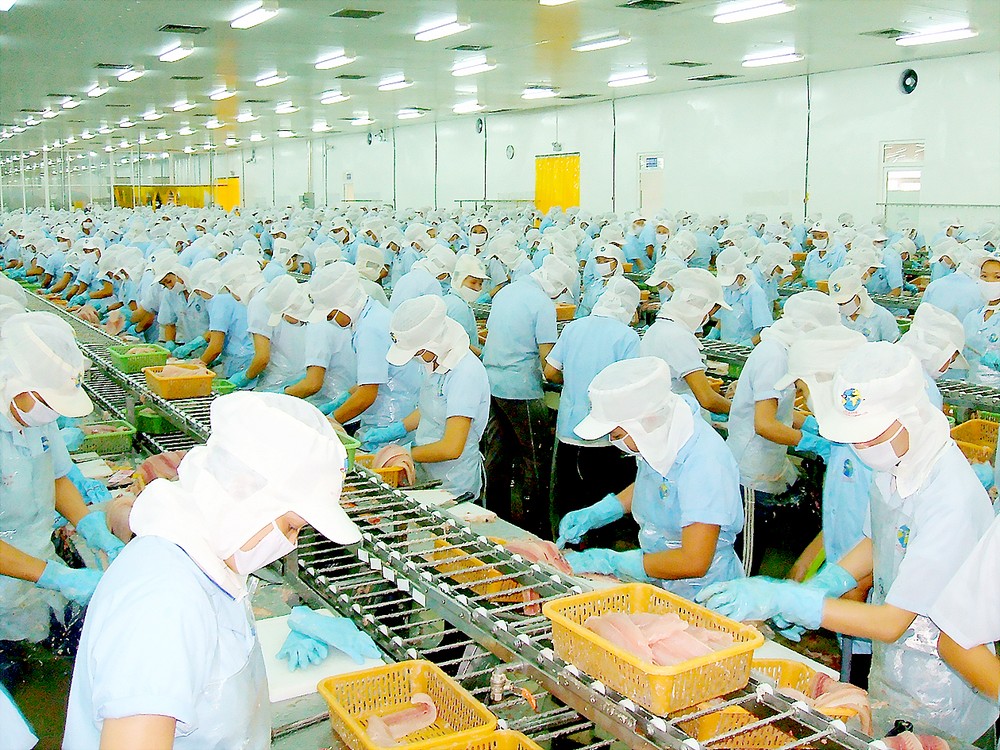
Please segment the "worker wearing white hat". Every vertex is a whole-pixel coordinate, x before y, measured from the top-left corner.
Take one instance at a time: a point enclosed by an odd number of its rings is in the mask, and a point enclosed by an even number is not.
[[[826,442],[801,429],[805,416],[794,411],[794,387],[777,388],[777,382],[787,374],[788,347],[816,328],[838,324],[839,316],[836,306],[829,297],[817,291],[804,291],[787,299],[781,318],[763,332],[761,342],[749,355],[739,379],[730,410],[728,443],[740,467],[741,483],[748,510],[743,559],[746,570],[754,572],[759,564],[763,538],[754,534],[756,504],[766,506],[771,496],[781,493],[795,480],[796,474],[787,456],[787,447],[793,447],[822,455],[828,447]]]
[[[409,272],[402,276],[393,286],[388,307],[391,312],[397,309],[402,302],[424,295],[442,296],[441,285],[436,277],[440,268],[425,257],[421,256],[412,266]]]
[[[615,446],[637,459],[638,470],[633,484],[589,507],[569,513],[560,521],[558,545],[578,543],[586,533],[630,513],[639,525],[639,549],[625,552],[599,548],[565,554],[575,573],[597,573],[643,581],[653,581],[672,592],[690,599],[708,584],[741,578],[744,574],[732,545],[743,526],[743,511],[739,493],[739,472],[733,457],[716,431],[693,413],[691,405],[669,389],[670,368],[659,358],[645,357],[612,363],[595,378],[589,389],[591,412],[576,428],[577,436],[591,441],[608,435]]]
[[[711,273],[703,269],[684,269],[675,274],[673,282],[675,286],[673,295],[661,304],[656,320],[643,337],[640,348],[643,357],[655,356],[663,359],[669,366],[672,379],[671,388],[677,394],[694,398],[703,409],[715,414],[728,414],[731,406],[729,401],[714,390],[706,378],[706,364],[701,352],[702,346],[697,334],[702,330],[713,313],[727,306],[721,285]]]
[[[482,456],[478,447],[489,418],[490,398],[489,379],[481,362],[470,350],[468,337],[460,325],[448,316],[443,300],[438,296],[427,295],[405,302],[393,313],[390,331],[394,340],[386,356],[391,365],[402,367],[414,360],[422,362],[428,373],[421,388],[417,409],[402,420],[399,426],[392,425],[379,431],[402,435],[414,432],[414,443],[411,452],[421,481],[440,481],[443,488],[457,497],[479,498],[483,485]],[[371,439],[376,440],[378,435],[374,430]]]
[[[383,281],[389,276],[390,268],[385,251],[379,247],[362,243],[358,245],[355,265],[358,270],[361,286],[371,298],[385,307],[389,307],[389,300],[382,286]],[[319,265],[328,265],[332,260]],[[333,260],[340,260],[339,256]]]
[[[869,685],[877,737],[892,727],[898,717],[912,721],[916,731],[972,742],[992,727],[998,716],[996,700],[978,694],[942,661],[936,647],[939,631],[927,615],[994,517],[988,496],[963,455],[949,435],[948,420],[925,397],[922,366],[906,348],[881,342],[861,345],[845,359],[829,382],[810,385],[808,401],[815,412],[821,434],[829,440],[852,445],[859,459],[874,471],[868,536],[825,574],[829,585],[824,588],[753,578],[707,590],[698,598],[729,617],[755,620],[776,617],[811,629],[821,626],[849,635],[873,639],[873,659]],[[870,604],[829,598],[850,590],[867,574],[875,575]]]
[[[759,342],[761,331],[773,322],[772,308],[763,289],[757,283],[746,258],[738,248],[734,247],[722,251],[717,259],[718,279],[724,291],[724,297],[728,307],[719,310],[716,314],[720,339],[724,342],[752,346]]]
[[[485,259],[487,270],[489,274],[489,293],[493,297],[505,286],[527,275],[536,270],[534,265],[529,259],[527,255],[517,244],[515,235],[505,231],[496,235],[490,242],[486,250]]]
[[[610,364],[639,356],[640,338],[630,325],[634,320],[640,300],[639,288],[625,278],[613,276],[589,316],[572,321],[562,332],[545,361],[544,377],[551,382],[562,384],[556,427],[552,480],[550,486],[550,505],[552,528],[556,530],[560,518],[570,511],[592,503],[620,488],[630,480],[628,463],[623,462],[621,453],[605,439],[586,441],[579,438],[574,430],[589,410],[588,389],[596,376]]]
[[[979,308],[982,304],[978,283],[982,261],[991,256],[986,250],[969,249],[964,245],[949,251],[959,256],[957,271],[933,281],[926,288],[922,297],[922,302],[931,304],[950,313],[963,322],[968,314]]]
[[[186,269],[175,261],[165,263],[157,269],[155,275],[156,283],[163,287],[164,291],[161,295],[157,315],[161,338],[171,349],[203,340],[203,335],[208,326],[208,313],[206,301],[187,287],[187,280],[191,273],[191,269]]]
[[[817,281],[827,280],[834,270],[842,266],[846,260],[846,248],[839,244],[833,245],[829,228],[823,223],[818,221],[811,226],[806,241],[809,249],[803,269],[803,276],[809,286],[815,286]]]
[[[778,242],[773,242],[764,247],[759,260],[754,264],[752,270],[755,280],[763,290],[771,311],[779,298],[778,286],[783,282],[791,281],[795,277],[796,269],[792,261],[792,251],[785,245]]]
[[[609,280],[616,276],[622,276],[624,272],[625,255],[620,247],[612,243],[604,243],[598,245],[592,252],[588,266],[592,267],[595,275],[588,284],[585,270],[584,283],[584,288],[581,300],[575,312],[575,317],[580,318],[588,315],[603,292]]]
[[[958,218],[953,218],[939,222],[940,230],[930,241],[931,248],[940,240],[944,237],[952,237],[961,242],[968,238],[962,230],[965,228],[964,222]]]
[[[88,545],[114,559],[123,545],[108,530],[103,512],[90,511],[68,476],[73,466],[57,427],[58,417],[81,418],[92,411],[92,405],[81,385],[87,362],[77,346],[70,326],[52,314],[38,312],[16,314],[7,319],[0,333],[0,455],[4,491],[0,492],[0,681],[12,680],[22,663],[21,642],[43,642],[49,635],[51,618],[65,623],[64,613],[70,602],[85,607],[101,575],[95,570],[69,568],[59,561],[52,546],[52,521],[56,511],[74,525]]]
[[[892,313],[872,301],[862,282],[862,271],[859,267],[849,265],[836,270],[829,278],[829,296],[839,307],[843,324],[849,328],[861,332],[871,342],[881,341],[896,342],[900,336],[899,327]]]
[[[966,335],[966,346],[964,354],[970,365],[969,380],[974,383],[996,387],[1000,386],[1000,317],[995,314],[1000,306],[1000,259],[984,252],[975,252],[970,254],[970,259],[978,267],[977,282],[981,306],[976,310],[967,314],[963,322]]]
[[[652,272],[645,282],[646,286],[656,289],[660,304],[669,300],[674,292],[673,280],[678,273],[688,267],[686,263],[674,254],[668,252],[658,260]]]
[[[205,365],[216,366],[223,377],[229,377],[245,372],[254,357],[254,343],[248,328],[248,305],[238,300],[225,288],[225,274],[222,266],[216,262],[216,266],[210,267],[198,275],[198,281],[192,282],[195,293],[207,299],[209,320],[206,330],[207,347],[200,357]],[[174,351],[177,356],[184,356],[180,349]]]
[[[74,670],[63,746],[69,750],[138,747],[204,748],[215,747],[267,748],[271,741],[267,681],[247,589],[247,576],[294,550],[300,530],[308,523],[334,544],[358,543],[361,533],[339,505],[347,454],[334,429],[313,406],[280,394],[236,393],[214,400],[211,409],[211,436],[206,445],[191,449],[178,466],[178,481],[154,480],[135,501],[128,523],[135,537],[105,575],[88,613]],[[379,655],[374,643],[347,619],[330,617],[296,606],[289,618],[291,632],[281,653],[295,665],[303,648],[318,662],[332,645],[359,661]]]
[[[914,314],[910,330],[902,336],[899,343],[909,348],[921,363],[924,369],[928,396],[934,406],[940,409],[943,405],[943,398],[935,382],[946,375],[950,368],[960,371],[963,376],[970,366],[962,352],[965,346],[965,331],[960,321],[951,314],[926,303],[921,303]],[[962,379],[953,375],[952,379]]]
[[[488,277],[485,267],[476,255],[464,254],[457,258],[448,277],[448,287],[444,294],[444,301],[448,312],[448,316],[460,324],[469,336],[471,349],[478,357],[481,353],[481,347],[475,314],[471,306],[481,296],[483,283]]]

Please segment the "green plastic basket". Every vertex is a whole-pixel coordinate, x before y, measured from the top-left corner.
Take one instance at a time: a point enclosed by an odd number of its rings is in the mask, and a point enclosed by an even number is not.
[[[346,449],[348,459],[347,470],[350,471],[354,469],[356,452],[361,445],[361,442],[346,434],[338,432],[338,436]]]
[[[116,432],[87,435],[77,452],[83,453],[88,452],[95,452],[101,455],[115,455],[127,453],[132,450],[132,443],[136,433],[136,428],[124,420],[112,420],[108,421],[92,423],[85,425],[81,425],[81,429],[98,425],[108,425],[127,428]]]
[[[236,390],[236,386],[226,379],[218,378],[212,382],[212,391],[219,395],[225,395],[233,392]]]
[[[170,353],[166,348],[153,344],[128,344],[124,345],[108,346],[108,353],[116,368],[127,375],[140,372],[143,368],[148,367],[165,366]],[[129,350],[139,346],[148,346],[154,348],[154,352],[134,355],[126,354]]]
[[[136,427],[138,432],[149,435],[160,435],[175,432],[176,428],[161,413],[150,407],[144,407],[136,411]]]
[[[744,365],[740,364],[730,364],[728,374],[731,379],[738,379],[742,372]]]

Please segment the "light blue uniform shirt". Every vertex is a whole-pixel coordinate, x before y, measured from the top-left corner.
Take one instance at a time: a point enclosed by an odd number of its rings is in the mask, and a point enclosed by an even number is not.
[[[393,289],[399,280],[411,270],[413,265],[420,257],[416,250],[410,246],[400,248],[399,253],[387,252],[390,257],[390,272],[388,278],[388,285]]]
[[[547,358],[548,363],[562,372],[563,380],[556,425],[556,435],[561,442],[577,445],[610,445],[610,440],[584,441],[575,434],[574,429],[588,415],[590,408],[588,389],[594,378],[606,367],[614,362],[639,357],[640,341],[638,334],[628,326],[613,318],[592,315],[571,322],[565,327]]]
[[[744,577],[744,572],[733,545],[744,524],[743,504],[739,489],[739,471],[733,456],[719,434],[706,422],[695,415],[693,434],[681,448],[665,477],[661,475],[642,459],[638,458],[638,468],[632,500],[632,514],[639,527],[639,545],[646,554],[681,548],[683,528],[696,523],[720,526],[720,532],[712,562],[706,575],[700,578],[657,581],[659,585],[675,594],[691,599],[705,586]],[[689,408],[685,402],[679,408]]]
[[[988,352],[1000,353],[1000,314],[995,313],[985,320],[986,307],[982,306],[967,315],[963,321],[966,339],[964,354],[970,365],[968,378],[970,382],[996,388],[1000,387],[1000,373],[981,363],[982,356]]]
[[[185,344],[202,335],[207,331],[209,323],[209,317],[206,300],[194,293],[188,294],[186,300],[183,292],[164,290],[161,300],[161,306],[157,316],[161,326],[172,325],[176,327],[175,340]]]
[[[857,456],[848,444],[831,443],[831,451],[826,463],[822,494],[822,526],[825,556],[829,564],[837,563],[864,538],[864,528],[868,512],[873,472]]]
[[[968,315],[981,307],[983,303],[976,280],[972,278],[962,271],[944,277],[930,283],[923,294],[922,301],[931,304],[956,316],[959,320],[964,321]]]
[[[821,280],[827,280],[833,271],[843,266],[846,261],[846,248],[840,244],[828,249],[824,256],[820,258],[820,250],[814,249],[808,253],[803,268],[803,276],[807,282],[815,282]]]
[[[700,344],[696,336],[684,326],[672,319],[658,318],[643,336],[640,346],[640,357],[652,356],[660,358],[669,365],[671,374],[671,391],[683,396],[694,396],[685,378],[692,373],[706,370],[706,365],[702,357]]]
[[[270,312],[266,304],[267,290],[264,288],[252,297],[247,305],[247,325],[248,333],[252,335],[260,335],[270,339],[273,333],[274,327],[269,324]]]
[[[470,306],[465,300],[450,289],[444,296],[447,316],[461,325],[468,335],[472,345],[479,348],[478,330],[476,324],[475,315]]]
[[[423,295],[442,296],[441,286],[438,280],[424,268],[417,267],[411,270],[401,278],[393,287],[388,309],[393,312],[404,302]]]
[[[892,313],[882,306],[872,303],[873,307],[872,311],[867,315],[859,314],[855,320],[841,314],[842,323],[849,329],[862,333],[869,342],[879,342],[886,341],[893,344],[900,339],[900,333],[898,324]]]
[[[238,602],[216,584],[179,547],[163,538],[151,536],[132,540],[105,573],[89,605],[73,673],[63,746],[64,750],[98,750],[103,720],[138,715],[162,715],[178,719],[173,746],[178,750],[212,748],[260,749],[270,747],[270,720],[265,671],[248,598]]]
[[[557,337],[555,304],[533,277],[528,276],[501,290],[494,298],[487,324],[488,336],[483,353],[483,362],[490,378],[492,396],[514,400],[530,400],[543,398],[542,380],[539,347],[546,344],[555,344]]]
[[[208,301],[209,322],[208,331],[224,332],[225,340],[220,359],[224,376],[228,377],[246,370],[253,358],[254,350],[252,339],[248,331],[247,307],[233,298],[229,293],[221,292]]]
[[[352,346],[352,332],[330,321],[309,322],[306,326],[304,367],[320,367],[326,370],[323,385],[316,398],[322,403],[331,401],[358,383],[357,359]]]
[[[935,261],[930,264],[930,271],[931,269],[930,279],[932,282],[951,274],[955,272],[956,268],[949,266],[944,263],[939,261]]]
[[[721,340],[728,343],[748,343],[751,338],[773,322],[771,306],[763,289],[753,280],[748,280],[742,289],[724,288],[724,299],[731,306],[731,310],[720,309],[716,315],[721,327]]]
[[[711,262],[712,258],[718,254],[719,250],[718,242],[716,241],[705,232],[699,230],[694,232],[697,243],[697,248],[688,263],[689,267],[707,269]]]
[[[420,420],[413,443],[419,446],[438,442],[444,437],[447,420],[452,417],[465,417],[471,419],[470,429],[461,455],[455,459],[441,462],[417,464],[418,477],[442,481],[442,488],[458,496],[468,493],[478,498],[482,490],[482,456],[478,448],[489,417],[490,399],[490,385],[484,366],[470,351],[447,374],[433,373],[425,378],[419,398]]]
[[[779,276],[764,279],[764,274],[759,265],[755,264],[751,269],[753,274],[754,279],[764,292],[767,301],[769,306],[768,308],[769,312],[773,310],[773,306],[780,296],[778,289]]]

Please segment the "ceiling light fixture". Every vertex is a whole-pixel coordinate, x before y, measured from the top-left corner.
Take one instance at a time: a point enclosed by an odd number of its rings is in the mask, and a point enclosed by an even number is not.
[[[327,70],[343,66],[353,62],[358,58],[344,50],[339,50],[317,60],[313,67],[319,70]]]
[[[400,120],[418,119],[424,116],[425,112],[414,108],[402,108],[397,113],[397,118]]]
[[[243,12],[231,21],[231,28],[236,29],[248,29],[258,25],[276,16],[278,12],[278,4],[276,0],[259,0],[252,7]]]
[[[171,136],[166,130],[162,130],[156,136],[157,140],[163,141],[167,140],[171,138]]]
[[[146,145],[151,142],[150,141],[145,134],[143,132],[137,142],[138,144],[142,145]]]
[[[794,10],[795,6],[780,0],[739,0],[735,2],[729,2],[719,6],[713,19],[717,23],[725,24],[750,20],[782,14]]]
[[[794,48],[782,48],[784,49],[775,50],[768,52],[750,54],[744,57],[742,61],[742,66],[749,68],[758,67],[797,62],[804,59],[803,55],[796,52]]]
[[[66,138],[65,143],[65,144],[69,145],[75,143],[77,139],[73,136],[71,135]]]
[[[189,40],[185,40],[175,44],[161,52],[158,59],[162,62],[169,63],[180,61],[194,52],[194,44]]]
[[[971,28],[967,22],[949,25],[903,35],[896,38],[896,44],[900,46],[912,46],[967,39],[977,37],[979,32]]]
[[[108,153],[110,153],[114,151],[114,147],[109,144],[105,146],[103,150]]]
[[[228,147],[233,147],[238,145],[242,142],[234,136],[230,135],[226,139],[224,143]]]
[[[84,130],[81,134],[81,139],[88,140],[89,140],[95,137],[95,135],[88,130]]]
[[[277,136],[280,138],[291,138],[296,136],[295,132],[291,130],[283,129],[279,129],[277,132]]]
[[[378,90],[385,92],[399,90],[412,86],[413,82],[406,79],[403,74],[396,74],[382,79],[378,86]]]
[[[202,145],[202,149],[208,151],[213,150],[217,148],[216,145],[210,142],[206,142],[206,143]]]
[[[125,129],[129,128],[134,127],[135,123],[131,121],[128,117],[123,117],[118,124],[119,127]]]
[[[279,115],[293,114],[299,110],[299,108],[293,105],[292,101],[287,101],[281,102],[275,107],[275,113]]]
[[[33,116],[29,116],[25,121],[25,125],[29,127],[33,127],[38,125],[41,121],[37,119]]]
[[[321,133],[328,132],[332,127],[324,120],[316,121],[312,126],[312,132],[317,133]]]
[[[476,100],[469,101],[456,104],[453,108],[453,112],[456,114],[469,114],[482,111],[486,108]]]
[[[236,118],[236,121],[240,123],[245,123],[254,121],[258,119],[251,111],[246,110],[239,113]]]
[[[86,92],[90,98],[97,98],[106,94],[111,88],[99,82],[97,82],[90,87]]]
[[[185,124],[178,130],[178,134],[182,136],[189,136],[194,134],[195,132],[189,125]]]
[[[189,145],[184,147],[183,151],[187,154],[192,154],[195,152],[195,148]]]
[[[216,101],[221,101],[235,96],[236,92],[230,90],[225,86],[223,86],[215,90],[209,95],[211,100]]]
[[[350,96],[345,94],[339,90],[332,90],[322,93],[320,100],[321,104],[326,105],[330,105],[339,103],[350,100]]]
[[[125,149],[130,148],[131,145],[127,139],[123,139],[119,144],[118,148]]]
[[[421,42],[432,41],[463,32],[471,28],[471,23],[457,18],[453,18],[448,21],[434,26],[425,28],[419,31],[414,35],[414,39]]]
[[[355,117],[350,123],[354,126],[363,126],[372,124],[376,121],[371,118],[367,112],[357,113]]]
[[[217,118],[213,117],[204,123],[205,127],[208,129],[218,129],[224,127],[225,123],[221,121]]]
[[[182,99],[177,101],[172,107],[173,111],[178,112],[185,112],[193,109],[196,105],[187,101],[186,99]]]
[[[455,63],[450,73],[456,77],[462,77],[490,71],[496,68],[496,64],[488,59],[483,55],[478,55],[463,61]]]
[[[109,126],[105,123],[102,123],[101,127],[97,130],[98,134],[104,135],[108,135],[112,133],[114,129]]]
[[[151,108],[143,114],[143,120],[148,121],[155,121],[160,119],[164,116],[163,113],[158,112],[155,108]]]
[[[276,71],[272,71],[259,75],[255,81],[257,87],[268,87],[282,83],[288,80],[288,76],[282,72]]]
[[[70,96],[63,98],[59,105],[64,109],[73,109],[77,107],[81,104],[81,101]]]
[[[265,140],[265,137],[258,131],[254,131],[251,135],[249,140],[252,142],[261,142]]]
[[[52,110],[51,108],[47,108],[40,113],[43,119],[51,119],[57,116],[57,115],[61,113],[57,110]]]
[[[539,0],[539,5],[546,6],[558,6],[566,4],[574,1],[572,0]]]
[[[137,66],[133,66],[124,70],[117,75],[117,80],[121,82],[131,82],[137,80],[143,76],[146,72],[144,66],[139,65]]]
[[[622,35],[616,32],[615,34],[596,37],[585,38],[572,47],[573,51],[582,52],[596,51],[621,46],[631,42],[631,37],[627,35]]]
[[[25,132],[26,128],[22,127],[23,126],[14,125],[12,128],[12,132],[15,134],[19,134]]]
[[[16,1],[17,0],[0,0],[0,12],[4,12],[8,11],[12,8]]]
[[[558,96],[558,90],[548,86],[535,85],[526,87],[522,93],[521,98],[525,100],[533,100],[551,98]]]
[[[656,80],[655,76],[649,74],[646,69],[641,69],[613,75],[608,79],[608,86],[613,88],[624,87],[652,82]]]

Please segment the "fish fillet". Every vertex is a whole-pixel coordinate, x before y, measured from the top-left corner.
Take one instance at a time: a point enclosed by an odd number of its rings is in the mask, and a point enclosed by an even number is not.
[[[411,698],[412,707],[381,717],[372,715],[369,719],[366,731],[370,739],[378,745],[396,746],[399,740],[411,734],[434,724],[437,718],[437,708],[429,695],[422,693],[415,693]]]

